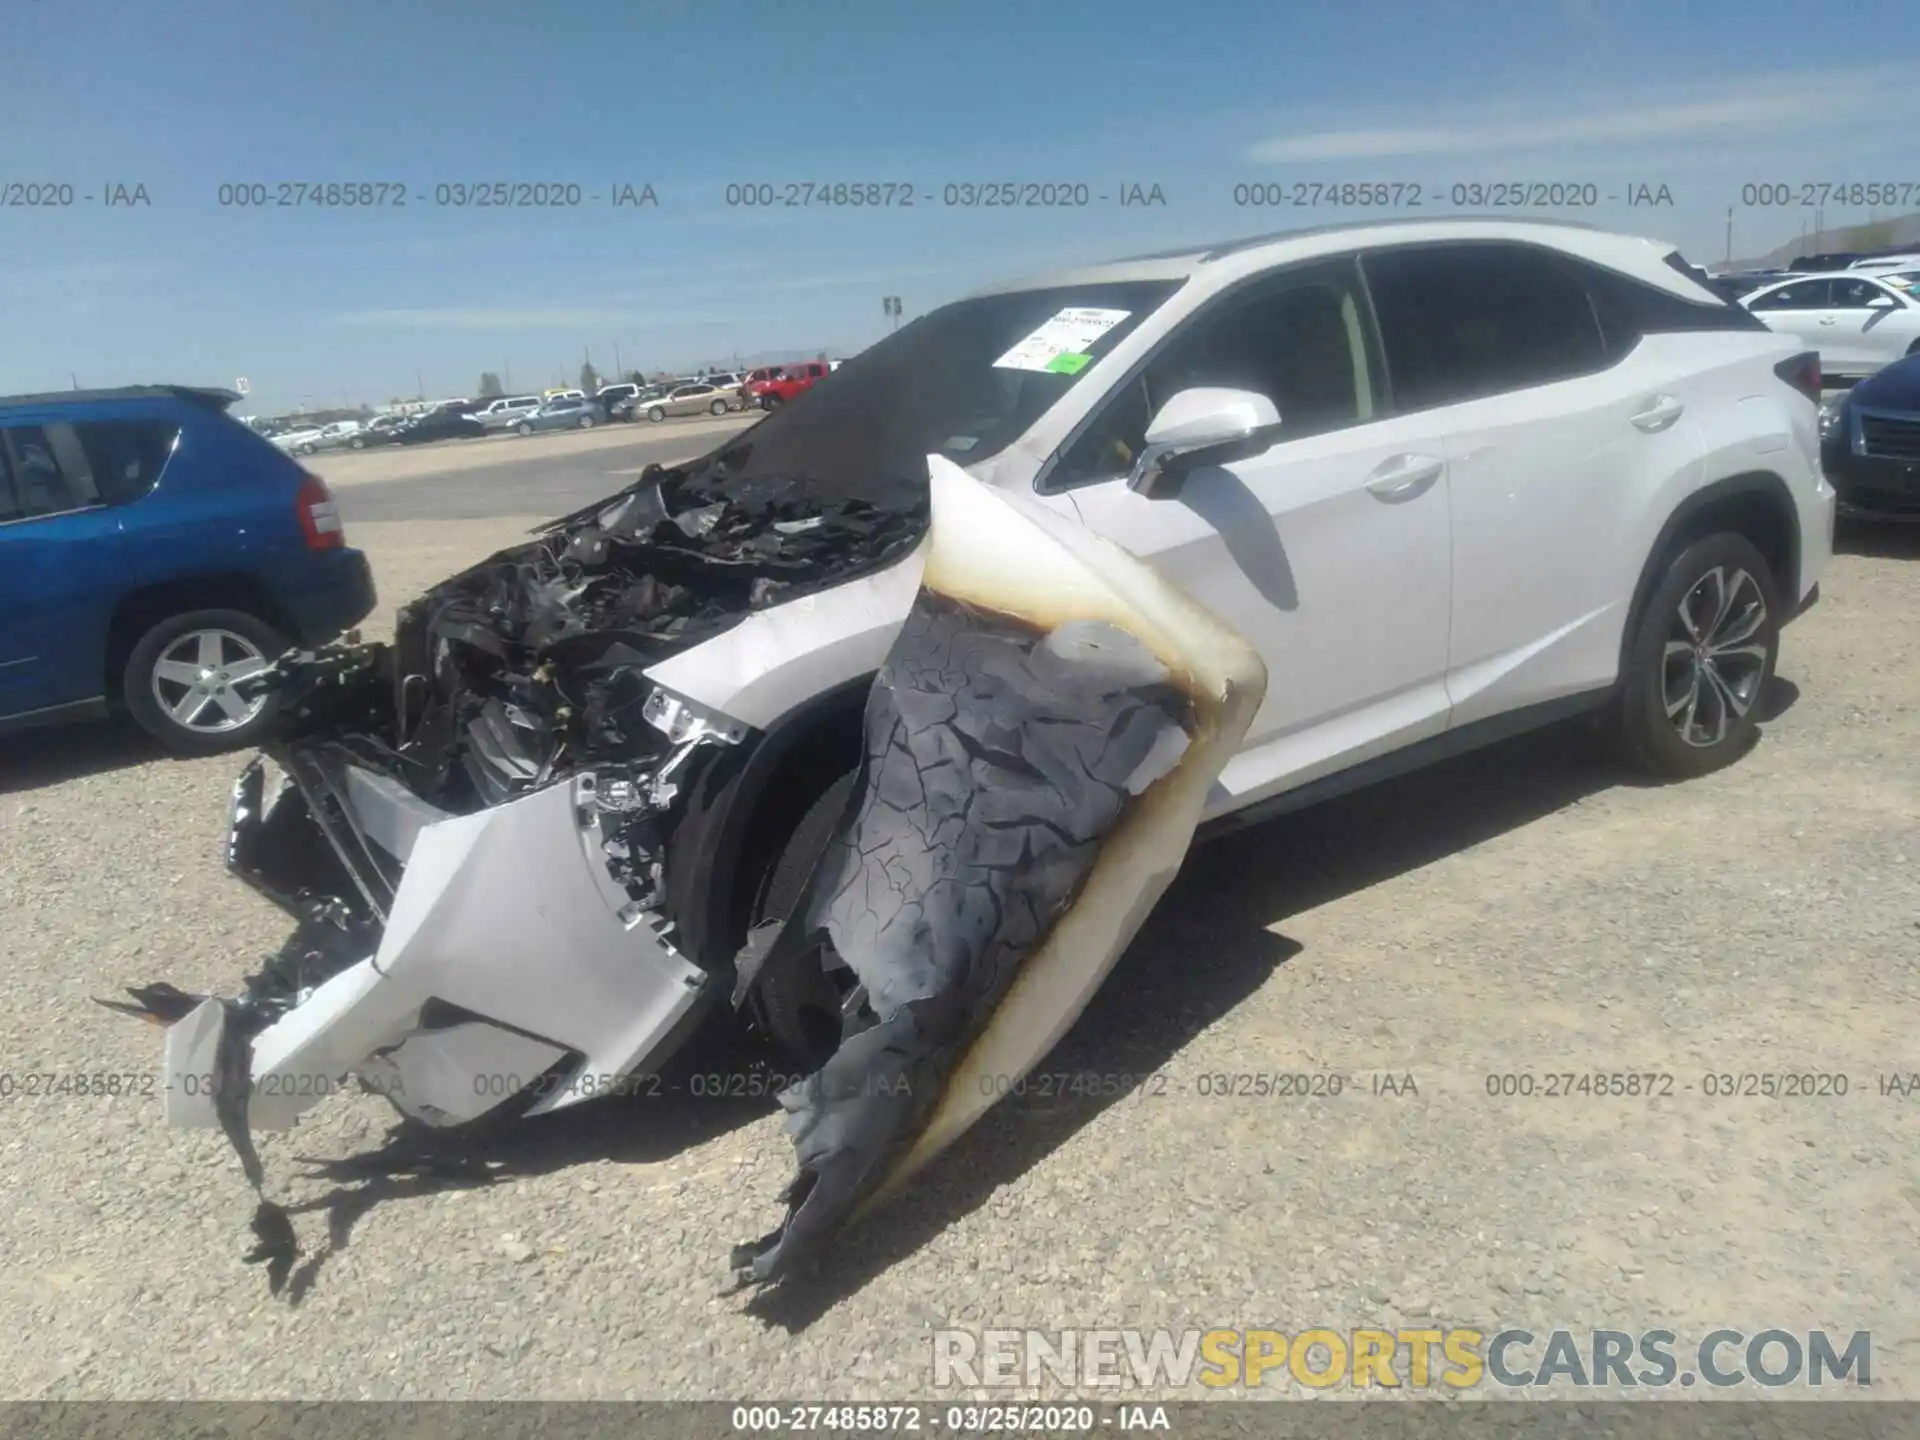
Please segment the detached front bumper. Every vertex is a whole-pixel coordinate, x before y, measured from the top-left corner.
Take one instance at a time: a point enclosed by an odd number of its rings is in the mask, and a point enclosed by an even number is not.
[[[335,922],[289,863],[292,838],[312,816],[362,904],[383,922],[358,933],[377,942],[370,951],[309,986],[296,979],[296,1003],[253,1037],[247,1124],[251,1129],[281,1129],[353,1078],[387,1095],[402,1112],[433,1126],[458,1125],[517,1099],[530,1114],[556,1110],[619,1088],[671,1052],[709,995],[709,975],[682,955],[608,871],[597,777],[588,772],[472,815],[447,815],[420,801],[387,776],[320,754],[291,755],[292,778],[271,807],[262,807],[263,772],[257,760],[237,784],[229,865],[320,932]],[[224,1002],[209,999],[168,1029],[164,1080],[166,1116],[175,1125],[217,1127],[215,1051],[226,1019]],[[338,938],[350,944],[352,927],[334,923]]]

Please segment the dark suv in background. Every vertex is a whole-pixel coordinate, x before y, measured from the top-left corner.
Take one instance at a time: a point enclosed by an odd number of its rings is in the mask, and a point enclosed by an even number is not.
[[[238,394],[177,385],[0,397],[0,731],[124,712],[177,755],[207,754],[252,746],[273,721],[274,697],[242,698],[233,682],[264,667],[289,647],[323,644],[366,617],[376,600],[366,556],[347,546],[332,495],[318,476],[226,413]]]

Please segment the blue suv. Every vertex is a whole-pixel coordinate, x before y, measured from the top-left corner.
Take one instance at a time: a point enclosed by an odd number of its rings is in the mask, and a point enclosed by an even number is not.
[[[226,413],[237,393],[181,386],[143,386],[0,398],[0,730],[125,712],[174,754],[203,755],[252,746],[273,723],[276,696],[243,694],[233,683],[266,667],[287,649],[321,644],[356,624],[374,608],[375,592],[365,555],[347,547],[335,504],[323,481]]]

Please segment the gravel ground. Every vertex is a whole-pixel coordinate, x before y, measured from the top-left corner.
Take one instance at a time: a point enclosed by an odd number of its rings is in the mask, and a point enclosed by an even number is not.
[[[1787,635],[1778,713],[1758,750],[1730,772],[1682,787],[1637,788],[1558,732],[1530,738],[1203,848],[1046,1071],[1159,1076],[1149,1094],[1012,1099],[810,1277],[761,1300],[717,1294],[727,1247],[772,1228],[791,1158],[767,1108],[714,1101],[608,1102],[525,1127],[477,1152],[487,1170],[387,1177],[305,1172],[296,1157],[343,1161],[386,1143],[391,1113],[368,1096],[332,1101],[262,1147],[271,1185],[294,1198],[305,1250],[284,1300],[242,1259],[251,1195],[219,1136],[163,1129],[157,1098],[11,1097],[0,1178],[0,1395],[63,1398],[894,1398],[931,1393],[929,1328],[1447,1325],[1669,1328],[1694,1341],[1713,1328],[1872,1330],[1875,1395],[1920,1396],[1920,1167],[1914,1143],[1920,1100],[1882,1097],[1876,1076],[1919,1070],[1920,542],[1866,541],[1835,562],[1823,604]],[[0,1032],[7,1073],[155,1070],[159,1034],[88,1003],[125,982],[164,977],[188,988],[228,989],[285,931],[279,915],[220,871],[228,787],[240,761],[164,762],[126,734],[98,729],[9,740],[0,760]],[[521,532],[522,522],[356,527],[390,603]],[[1489,1099],[1487,1072],[1671,1072],[1669,1099]],[[1793,1070],[1847,1074],[1844,1099],[1707,1099],[1702,1074]],[[1360,1083],[1335,1100],[1209,1098],[1207,1074],[1341,1071]],[[1411,1076],[1418,1094],[1374,1095],[1372,1075]]]

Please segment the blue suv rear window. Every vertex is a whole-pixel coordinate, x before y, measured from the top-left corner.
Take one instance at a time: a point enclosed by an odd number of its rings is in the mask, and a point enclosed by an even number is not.
[[[172,451],[179,428],[173,422],[152,419],[0,424],[0,523],[134,501],[152,490]]]

